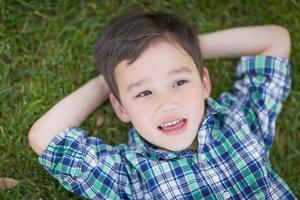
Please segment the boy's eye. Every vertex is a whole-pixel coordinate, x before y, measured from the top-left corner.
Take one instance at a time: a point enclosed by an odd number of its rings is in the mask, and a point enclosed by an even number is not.
[[[144,97],[148,95],[152,94],[152,92],[148,90],[147,90],[145,91],[144,91],[138,94],[136,97]]]
[[[187,80],[179,80],[175,82],[174,87],[180,86],[188,82]]]

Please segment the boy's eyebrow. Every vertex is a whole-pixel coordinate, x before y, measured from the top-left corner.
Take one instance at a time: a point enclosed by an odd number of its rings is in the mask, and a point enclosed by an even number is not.
[[[133,83],[129,84],[126,88],[126,92],[128,92],[133,89],[133,88],[138,87],[150,81],[150,79],[146,78],[142,79],[141,79]],[[169,76],[182,73],[192,73],[192,70],[189,68],[184,66],[179,68],[169,71],[171,72],[168,72],[168,76]]]
[[[151,80],[144,78],[146,79],[142,79],[130,84],[126,87],[126,92],[128,92],[134,88],[142,85],[145,84],[145,83],[150,81]]]
[[[172,70],[169,72],[168,71],[168,75],[178,74],[183,73],[192,73],[192,70],[190,68],[183,66],[183,67]]]

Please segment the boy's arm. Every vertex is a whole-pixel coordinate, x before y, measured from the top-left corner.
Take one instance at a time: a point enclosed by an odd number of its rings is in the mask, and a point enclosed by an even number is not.
[[[225,92],[221,94],[217,101],[223,105],[234,110],[241,111],[244,115],[250,130],[247,131],[251,138],[256,138],[259,145],[255,146],[265,160],[268,160],[269,150],[275,138],[275,121],[281,109],[283,101],[286,99],[289,93],[291,84],[290,77],[290,67],[288,59],[290,52],[290,37],[288,31],[280,26],[270,25],[265,26],[258,26],[235,28],[202,35],[199,37],[204,59],[215,58],[231,58],[245,56],[240,61],[236,69],[236,80],[233,85],[233,89],[229,92]],[[260,54],[264,56],[255,56]]]
[[[39,155],[41,155],[53,138],[61,131],[67,128],[77,127],[99,106],[107,99],[109,93],[109,89],[102,75],[99,75],[88,82],[75,91],[64,98],[55,105],[46,113],[39,119],[34,123],[29,132],[29,138],[30,144],[34,151]]]
[[[284,28],[280,26],[276,25],[265,25],[261,26],[252,26],[235,28],[204,34],[198,36],[200,42],[200,46],[202,53],[203,59],[218,58],[233,58],[242,56],[247,55],[255,55],[259,54],[264,55],[275,56],[288,58],[290,53],[290,45],[291,47],[290,37],[288,31]]]

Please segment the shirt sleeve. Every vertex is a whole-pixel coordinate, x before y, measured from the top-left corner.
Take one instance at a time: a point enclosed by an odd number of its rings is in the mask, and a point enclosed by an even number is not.
[[[123,173],[119,170],[123,168],[120,155],[120,146],[114,147],[107,145],[105,145],[101,139],[94,137],[88,137],[86,132],[79,128],[69,128],[59,133],[48,146],[39,158],[39,161],[49,173],[53,176],[68,190],[78,195],[91,199],[98,199],[103,198],[118,199],[118,181]],[[123,181],[127,177],[122,177]]]
[[[267,157],[275,135],[275,121],[281,109],[283,101],[287,98],[291,87],[290,68],[289,60],[285,58],[258,55],[256,56],[247,56],[241,57],[240,61],[236,70],[237,80],[234,84],[234,89],[232,93],[225,93],[220,96],[220,101],[230,107],[235,106],[242,110],[246,116],[247,122],[249,124],[251,132],[257,139],[266,156]]]

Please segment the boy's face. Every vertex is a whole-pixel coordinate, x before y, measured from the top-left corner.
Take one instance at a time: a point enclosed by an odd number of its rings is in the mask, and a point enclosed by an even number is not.
[[[136,61],[129,65],[126,60],[119,63],[115,70],[115,76],[119,90],[119,93],[122,105],[110,94],[110,99],[116,113],[123,122],[131,122],[135,128],[144,139],[153,144],[161,148],[173,151],[179,151],[190,147],[195,138],[204,114],[205,106],[204,100],[209,97],[211,87],[208,72],[205,68],[203,75],[203,80],[201,80],[198,70],[192,59],[180,46],[166,42],[159,42],[154,45],[149,46]]]

